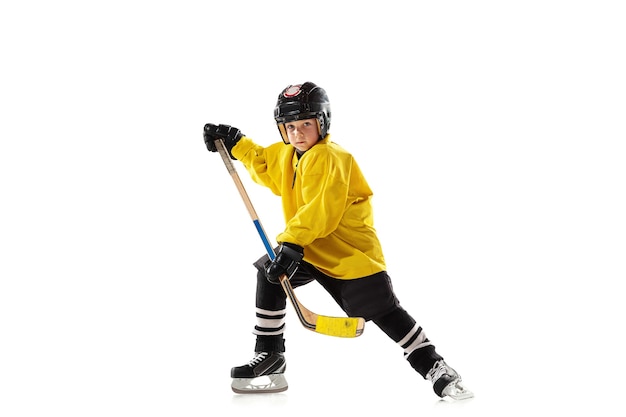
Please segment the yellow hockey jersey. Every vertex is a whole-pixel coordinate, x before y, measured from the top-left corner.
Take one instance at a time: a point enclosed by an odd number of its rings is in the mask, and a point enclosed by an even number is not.
[[[304,247],[304,259],[325,274],[338,279],[352,279],[364,277],[383,271],[386,267],[381,246],[374,227],[371,200],[373,194],[353,156],[337,144],[333,143],[328,135],[298,158],[294,146],[279,142],[264,148],[245,136],[231,150],[234,157],[243,163],[254,182],[270,188],[272,192],[282,198],[282,205],[286,228],[277,236],[276,241],[293,243]]]

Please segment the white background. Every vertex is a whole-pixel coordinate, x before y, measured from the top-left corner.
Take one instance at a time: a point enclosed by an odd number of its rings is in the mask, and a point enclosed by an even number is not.
[[[58,1],[5,1],[0,8],[0,194],[0,416],[145,416],[360,415],[563,415],[570,412],[599,415],[624,415],[622,384],[625,368],[623,340],[626,212],[625,179],[626,16],[619,1],[353,1],[117,1]],[[333,106],[332,137],[356,156],[374,191],[376,222],[398,296],[450,364],[460,372],[477,397],[461,404],[442,403],[402,358],[402,351],[370,322],[360,339],[335,339],[303,330],[289,308],[287,343],[289,391],[274,396],[236,396],[230,390],[229,369],[252,358],[255,272],[251,264],[264,249],[219,155],[207,153],[201,134],[205,122],[233,124],[262,145],[280,140],[272,116],[277,94],[288,84],[312,81],[326,88]],[[253,184],[238,164],[239,171],[271,240],[281,231],[282,219],[278,198]],[[326,316],[342,314],[313,283],[296,293],[308,308]]]

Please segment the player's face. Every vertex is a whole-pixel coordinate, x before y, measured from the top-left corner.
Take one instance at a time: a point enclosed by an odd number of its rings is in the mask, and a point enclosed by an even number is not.
[[[300,151],[304,152],[310,149],[319,139],[319,131],[317,119],[313,118],[311,119],[299,120],[285,123],[285,128],[288,138],[290,144]]]

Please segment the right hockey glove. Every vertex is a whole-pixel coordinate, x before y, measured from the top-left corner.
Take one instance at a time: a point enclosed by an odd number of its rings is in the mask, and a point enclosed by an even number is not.
[[[279,278],[283,275],[287,275],[290,279],[296,271],[303,257],[303,249],[301,246],[286,242],[281,244],[274,260],[266,267],[265,274],[269,282],[275,284],[280,284]]]
[[[238,141],[244,136],[239,129],[224,124],[216,125],[208,123],[204,127],[204,140],[208,150],[212,152],[217,152],[217,148],[215,144],[215,140],[222,139],[231,159],[235,160],[236,158],[232,155],[231,151]]]

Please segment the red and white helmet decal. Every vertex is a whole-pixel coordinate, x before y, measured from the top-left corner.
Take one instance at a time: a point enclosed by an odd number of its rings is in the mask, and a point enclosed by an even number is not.
[[[299,85],[292,85],[286,88],[283,94],[286,98],[294,97],[298,95],[301,91],[301,84],[297,84]]]

